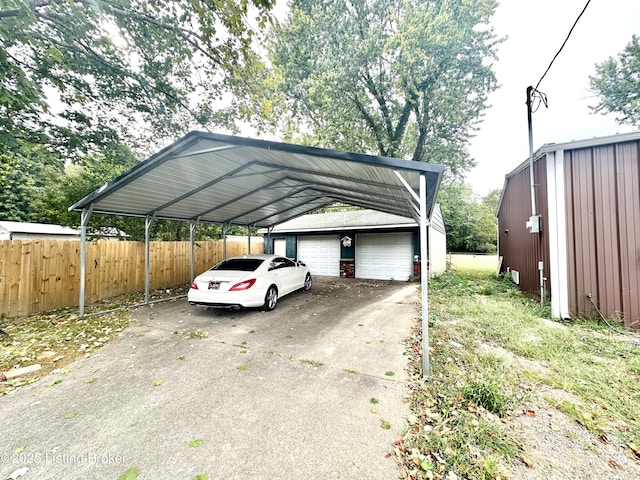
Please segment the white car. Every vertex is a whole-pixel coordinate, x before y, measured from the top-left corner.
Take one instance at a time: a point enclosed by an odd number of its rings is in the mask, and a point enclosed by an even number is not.
[[[246,255],[226,259],[195,278],[188,292],[188,302],[192,305],[227,308],[261,307],[265,310],[270,311],[276,307],[278,298],[298,290],[308,291],[312,285],[312,278],[308,268],[301,262],[295,262],[287,258],[275,255]]]

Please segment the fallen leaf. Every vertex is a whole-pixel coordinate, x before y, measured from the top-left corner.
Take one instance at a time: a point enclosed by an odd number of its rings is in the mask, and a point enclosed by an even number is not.
[[[549,426],[550,427],[552,431],[559,431],[561,430],[560,427],[553,423],[550,423]]]
[[[163,381],[162,383],[162,380],[157,380],[154,382],[154,386],[158,386],[162,385]]]
[[[18,454],[24,451],[25,449],[25,447],[19,447],[15,449],[13,453]]]
[[[606,434],[602,434],[598,436],[598,440],[602,443],[605,444],[609,444],[610,442],[610,441]]]
[[[536,413],[535,414],[535,410],[529,409],[527,410],[525,410],[525,414],[530,417],[535,417]]]
[[[387,421],[382,421],[380,426],[381,426],[382,429],[389,430],[391,428],[391,424]]]
[[[140,474],[140,470],[136,468],[130,468],[124,473],[120,476],[119,475],[118,480],[135,480],[137,479],[139,474]]]
[[[189,443],[189,447],[192,448],[196,448],[200,446],[203,442],[203,440],[201,439],[194,439]]]
[[[613,470],[621,468],[620,466],[615,460],[611,459],[608,462],[608,464]]]
[[[522,462],[530,468],[533,468],[533,461],[529,458],[523,454],[521,454],[520,457],[519,457]]]
[[[64,417],[65,419],[69,419],[73,418],[78,415],[78,413],[74,411],[67,413]]]
[[[629,443],[628,446],[636,457],[639,458],[640,458],[640,450],[635,444],[631,443]]]

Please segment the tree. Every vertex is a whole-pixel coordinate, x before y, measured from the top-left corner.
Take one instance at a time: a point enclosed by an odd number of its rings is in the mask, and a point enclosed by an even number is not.
[[[256,29],[251,27],[250,11],[256,11],[258,27],[264,27],[274,0],[243,0],[239,2],[208,0],[177,0],[170,2],[155,0],[5,0],[0,11],[0,153],[20,154],[32,144],[45,145],[49,150],[60,152],[73,159],[102,148],[126,141],[135,148],[148,144],[149,140],[175,136],[195,124],[206,127],[228,122],[230,117],[216,112],[210,107],[225,95],[227,80],[234,78],[234,70],[252,57],[251,45]]]
[[[278,92],[266,89],[270,98],[282,98],[286,108],[274,111],[282,117],[278,126],[286,139],[328,147],[445,164],[453,175],[459,177],[474,164],[467,151],[468,139],[476,129],[486,105],[487,95],[497,87],[491,63],[495,58],[495,47],[499,41],[487,24],[497,4],[494,0],[292,0],[288,21],[275,29],[270,51]]]
[[[0,180],[0,217],[18,220],[59,219],[63,223],[71,218],[65,210],[70,204],[42,203],[43,209],[31,210],[34,198],[43,198],[38,189],[53,187],[52,196],[60,185],[67,185],[71,191],[59,193],[58,201],[68,194],[77,200],[72,191],[91,191],[105,182],[104,171],[92,172],[91,168],[110,169],[105,163],[126,150],[137,159],[155,149],[158,143],[182,134],[195,126],[206,129],[218,126],[233,129],[239,115],[233,115],[234,105],[216,109],[232,84],[244,81],[235,71],[242,66],[244,71],[256,62],[251,42],[265,25],[274,0],[219,1],[215,0],[178,0],[169,2],[151,0],[5,0],[0,8]],[[71,163],[79,165],[79,169],[64,169]],[[61,209],[54,213],[49,206],[55,204]],[[116,162],[112,167],[117,171],[121,165]]]
[[[619,55],[617,60],[611,57],[607,60],[596,66],[596,74],[589,77],[591,89],[599,98],[599,102],[596,106],[590,108],[595,112],[617,114],[616,121],[621,124],[627,124],[640,127],[640,38],[634,34],[631,41]]]
[[[447,247],[448,251],[461,252],[493,253],[496,251],[497,233],[496,209],[500,191],[495,190],[486,195],[482,200],[478,199],[469,186],[458,182],[448,182],[443,185],[439,191],[438,200],[440,202],[447,235]]]
[[[29,203],[38,188],[42,186],[46,168],[45,164],[39,156],[39,151],[37,149],[20,156],[15,156],[0,152],[0,219],[11,221],[28,221],[30,209]]]

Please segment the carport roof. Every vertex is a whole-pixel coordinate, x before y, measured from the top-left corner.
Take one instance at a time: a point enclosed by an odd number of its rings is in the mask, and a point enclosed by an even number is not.
[[[426,177],[426,212],[430,217],[444,167],[439,165],[290,144],[203,132],[191,132],[71,206],[69,210],[86,210],[97,213],[226,224],[245,225],[267,228],[328,205],[339,202],[407,217],[419,218],[419,186],[421,174]]]

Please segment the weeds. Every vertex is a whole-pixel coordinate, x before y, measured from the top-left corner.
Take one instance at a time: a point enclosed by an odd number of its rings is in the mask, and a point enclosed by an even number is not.
[[[507,419],[533,397],[529,386],[542,384],[567,392],[561,400],[546,399],[549,404],[574,418],[593,433],[617,436],[623,445],[640,445],[640,344],[634,336],[612,332],[583,319],[572,325],[549,320],[549,307],[523,295],[507,276],[498,277],[489,269],[484,271],[468,270],[446,273],[430,280],[430,379],[421,379],[421,333],[418,325],[406,345],[411,359],[409,370],[412,380],[411,411],[420,421],[410,426],[395,451],[407,478],[443,478],[453,471],[458,478],[491,479],[508,477],[508,466],[519,453],[519,442],[500,419]]]

